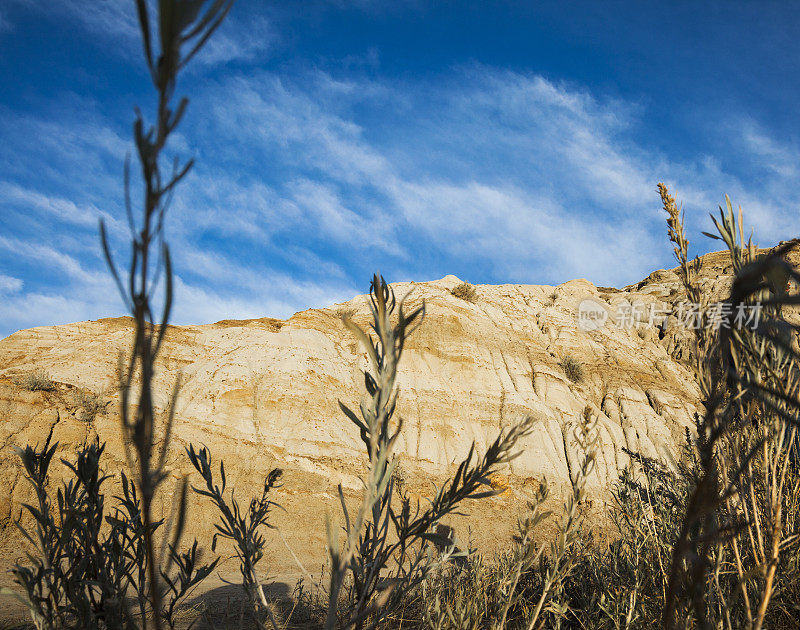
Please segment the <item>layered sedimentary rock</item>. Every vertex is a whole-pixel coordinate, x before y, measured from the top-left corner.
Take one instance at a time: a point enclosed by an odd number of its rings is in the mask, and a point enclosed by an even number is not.
[[[557,286],[478,285],[474,304],[450,293],[461,281],[452,275],[436,281],[392,284],[398,298],[409,293],[407,308],[426,302],[426,318],[409,341],[399,371],[400,400],[397,412],[404,420],[398,449],[404,476],[424,494],[427,481],[441,481],[466,454],[474,441],[480,453],[502,429],[531,414],[537,422],[533,433],[518,445],[523,453],[503,473],[512,497],[527,497],[526,488],[545,477],[557,488],[569,484],[578,463],[571,431],[585,413],[598,421],[598,464],[589,484],[600,494],[627,463],[626,449],[668,459],[693,427],[699,393],[690,369],[684,364],[687,333],[662,313],[681,297],[677,274],[661,270],[639,284],[621,290],[600,288],[580,279]],[[366,354],[340,320],[345,312],[364,328],[369,324],[368,297],[363,295],[343,304],[298,313],[287,320],[262,319],[170,328],[162,350],[156,387],[156,406],[165,414],[176,378],[182,378],[169,463],[172,481],[192,470],[182,448],[191,443],[209,446],[215,458],[224,458],[229,482],[241,488],[244,498],[274,465],[287,470],[283,502],[296,507],[282,518],[297,528],[331,507],[336,483],[356,494],[365,457],[357,429],[338,408],[339,400],[355,408],[363,395],[363,370],[367,365]],[[126,464],[119,429],[115,373],[120,355],[131,349],[132,320],[117,318],[20,331],[0,342],[0,517],[6,535],[29,494],[12,447],[58,440],[63,458],[96,436],[106,443],[106,469],[114,473]],[[581,330],[577,315],[586,300],[608,312],[606,324],[594,330]],[[21,384],[29,373],[43,369],[56,384],[54,391],[29,391]],[[189,523],[190,533],[209,532],[215,515],[204,511]],[[719,293],[731,281],[724,268],[709,275],[709,287]]]

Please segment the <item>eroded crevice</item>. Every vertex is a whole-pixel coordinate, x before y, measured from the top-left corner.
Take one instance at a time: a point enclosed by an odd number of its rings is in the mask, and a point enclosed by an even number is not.
[[[530,377],[531,379],[531,384],[533,391],[537,397],[541,397],[541,393],[538,389],[536,381],[536,369],[535,369],[530,351],[528,351],[528,362],[531,369]]]
[[[663,406],[658,400],[655,394],[650,390],[646,390],[644,393],[650,406],[656,414],[663,417]]]
[[[61,418],[60,417],[60,413],[58,409],[55,409],[56,417],[55,421],[51,425],[45,444],[48,445],[50,444],[56,425],[60,423]]]
[[[504,353],[503,353],[501,349],[500,354],[504,367],[513,387],[514,391],[518,394],[520,394],[517,386],[516,381],[510,370],[509,365]]]
[[[8,513],[6,514],[0,515],[0,529],[5,529],[6,527],[14,522],[13,511],[15,490],[21,478],[23,477],[20,468],[14,465],[13,469],[14,473],[14,477],[11,482],[8,497]]]

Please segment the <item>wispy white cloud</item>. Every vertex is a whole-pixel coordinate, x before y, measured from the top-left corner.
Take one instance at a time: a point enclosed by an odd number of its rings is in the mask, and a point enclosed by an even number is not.
[[[122,313],[122,305],[110,276],[96,269],[87,269],[79,260],[54,247],[35,241],[0,236],[0,260],[12,256],[16,262],[17,268],[28,280],[0,275],[0,321],[3,327],[3,333],[8,334],[22,328],[74,322]]]
[[[34,241],[0,236],[0,251],[4,251],[20,259],[29,261],[39,266],[42,271],[52,277],[65,277],[82,285],[97,285],[99,280],[105,279],[107,275],[85,269],[77,259],[51,246]]]
[[[89,300],[85,297],[79,298],[63,293],[55,291],[27,291],[6,297],[0,301],[0,319],[3,323],[4,334],[10,334],[21,329],[39,326],[55,325],[87,320],[97,318],[99,310],[97,303]],[[107,309],[102,311],[106,316],[120,313],[118,309]]]
[[[200,109],[213,112],[210,126],[204,124],[203,132],[214,136],[227,164],[239,164],[235,181],[222,169],[204,169],[203,178],[214,191],[215,203],[205,219],[266,239],[291,232],[306,239],[320,238],[322,255],[345,255],[372,243],[393,261],[389,268],[405,277],[426,276],[425,265],[434,257],[478,273],[487,281],[563,281],[578,274],[602,284],[626,284],[660,264],[671,264],[655,189],[657,181],[667,180],[700,216],[698,222],[705,229],[705,211],[722,202],[721,190],[728,190],[748,206],[750,216],[769,225],[768,238],[792,225],[791,215],[782,208],[788,196],[767,185],[748,191],[740,179],[700,156],[686,161],[672,160],[638,140],[640,104],[599,98],[582,89],[549,81],[541,77],[474,66],[459,69],[446,81],[408,86],[332,76],[319,70],[292,77],[260,72],[223,81],[197,97]],[[382,111],[377,124],[364,123],[358,111]],[[347,253],[332,247],[350,238]]]
[[[228,294],[221,294],[209,287],[186,283],[181,277],[177,277],[175,283],[175,302],[174,321],[185,323],[207,323],[227,319],[243,319],[267,317],[288,318],[296,312],[310,308],[328,306],[337,302],[348,300],[354,295],[352,288],[325,282],[299,282],[285,274],[272,273],[265,277],[257,276],[248,270],[254,285],[258,283],[258,287],[250,287],[248,291],[241,291],[234,295]]]
[[[644,268],[653,263],[652,249],[654,240],[641,225],[619,222],[612,224],[600,217],[590,218],[574,213],[547,196],[519,189],[488,186],[470,182],[456,186],[442,183],[400,184],[395,192],[395,201],[408,221],[423,231],[438,251],[447,252],[453,260],[466,261],[490,273],[496,282],[560,282],[578,276],[587,277],[599,284],[626,277],[632,260]]]
[[[0,150],[0,160],[5,180],[18,186],[33,189],[27,182],[34,182],[40,187],[45,184],[73,194],[79,191],[103,191],[103,201],[110,201],[107,192],[114,191],[113,199],[122,200],[121,174],[124,157],[132,147],[132,143],[120,135],[119,128],[130,128],[127,122],[123,125],[115,124],[100,112],[96,103],[85,97],[68,93],[58,95],[58,104],[38,109],[36,113],[0,108],[0,136],[5,140]]]
[[[253,76],[238,76],[224,81],[202,95],[203,109],[210,109],[214,116],[215,129],[223,145],[228,144],[234,151],[240,141],[247,141],[247,154],[256,160],[274,156],[276,150],[281,159],[280,167],[290,166],[302,170],[311,169],[331,176],[344,183],[356,185],[360,182],[388,176],[390,167],[385,156],[363,140],[363,128],[351,118],[336,111],[350,106],[354,100],[360,100],[363,93],[358,84],[334,82],[328,74],[316,73],[309,78],[311,85],[302,86],[273,74],[258,72]]]
[[[460,69],[447,81],[409,86],[339,79],[318,71],[292,79],[264,73],[229,79],[200,97],[214,111],[213,134],[243,154],[241,163],[264,162],[280,174],[303,172],[301,195],[291,184],[269,188],[272,210],[279,213],[282,228],[307,229],[307,209],[313,207],[319,230],[330,243],[351,234],[394,244],[395,269],[415,276],[425,272],[408,264],[409,252],[421,248],[449,255],[455,264],[480,271],[487,281],[561,281],[578,274],[604,284],[630,283],[657,264],[671,264],[668,247],[663,243],[660,211],[654,184],[665,179],[695,208],[705,211],[723,200],[711,183],[740,197],[756,219],[767,221],[771,234],[791,227],[791,216],[780,208],[786,197],[765,185],[750,193],[736,176],[705,160],[673,161],[636,140],[640,104],[600,99],[577,87],[557,84],[540,77],[475,66]],[[395,122],[394,127],[370,127],[360,122],[356,111],[366,106]]]
[[[325,239],[353,248],[365,247],[378,248],[387,253],[396,255],[402,253],[402,247],[392,239],[393,226],[391,220],[383,213],[377,213],[372,209],[359,204],[357,211],[346,206],[339,191],[333,186],[319,183],[304,178],[290,184],[289,189],[293,201],[303,210],[305,227]]]
[[[391,279],[428,279],[454,272],[475,282],[561,282],[580,276],[604,285],[628,285],[658,266],[672,264],[654,184],[664,179],[685,202],[693,229],[708,229],[705,211],[716,208],[726,191],[768,239],[786,238],[795,228],[797,148],[756,126],[741,126],[736,141],[743,159],[759,163],[762,175],[748,180],[725,161],[701,153],[670,157],[649,145],[641,126],[641,104],[596,96],[579,86],[556,83],[537,75],[471,66],[454,69],[449,77],[386,83],[338,71],[253,71],[203,83],[194,95],[175,148],[181,155],[197,154],[198,165],[178,190],[166,224],[177,275],[175,322],[194,323],[230,318],[278,316],[351,298],[377,266]],[[122,307],[98,250],[95,222],[100,215],[113,222],[112,243],[118,261],[125,260],[125,225],[122,215],[121,161],[130,144],[120,130],[128,127],[83,98],[66,97],[59,118],[11,111],[0,117],[0,130],[7,141],[0,154],[5,175],[0,184],[0,208],[29,209],[27,232],[0,236],[0,264],[8,264],[0,278],[0,321],[10,328],[118,313]],[[222,50],[216,63],[245,53]],[[36,138],[35,146],[26,149],[26,138]]]
[[[84,227],[97,228],[99,218],[103,218],[112,229],[118,229],[118,221],[107,212],[99,209],[92,204],[81,206],[67,199],[57,196],[49,196],[7,181],[0,181],[0,196],[4,198],[6,204],[22,206],[28,211],[39,211],[51,218],[68,223]]]
[[[2,274],[0,274],[0,293],[12,293],[20,291],[23,286],[23,281],[20,279]]]
[[[198,63],[205,66],[214,66],[223,65],[232,61],[241,62],[264,61],[269,57],[280,41],[280,37],[271,21],[264,16],[255,14],[245,23],[234,15],[229,17],[216,34],[198,54],[197,59]]]
[[[760,161],[762,167],[769,169],[782,178],[793,178],[797,176],[800,163],[800,150],[795,146],[783,144],[770,136],[751,121],[742,128],[742,140],[747,151]]]
[[[39,2],[31,2],[43,12],[65,16],[76,21],[93,34],[128,44],[135,40],[139,32],[138,20],[135,3],[121,0],[103,0],[93,3],[91,7],[78,0],[63,0],[59,3]]]

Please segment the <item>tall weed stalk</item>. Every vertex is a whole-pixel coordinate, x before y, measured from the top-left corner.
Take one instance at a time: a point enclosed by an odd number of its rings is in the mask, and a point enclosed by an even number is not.
[[[176,603],[213,569],[214,564],[201,566],[196,542],[187,552],[178,551],[186,515],[187,480],[178,488],[179,506],[166,523],[154,517],[155,496],[167,477],[166,466],[179,381],[175,385],[166,420],[160,428],[152,394],[156,365],[168,327],[173,298],[173,280],[170,253],[164,237],[164,217],[176,188],[192,167],[192,160],[164,169],[162,155],[170,136],[181,122],[189,101],[185,98],[172,102],[179,73],[203,46],[231,9],[232,0],[189,1],[161,0],[155,5],[156,27],[151,27],[151,8],[146,0],[135,1],[147,68],[158,97],[154,123],[148,126],[138,108],[132,131],[143,185],[141,212],[137,218],[132,207],[130,165],[126,158],[124,173],[125,206],[131,234],[131,254],[125,282],[113,259],[104,223],[99,224],[104,255],[123,300],[134,320],[134,341],[130,355],[119,363],[120,418],[125,452],[133,483],[122,473],[123,493],[112,513],[106,513],[99,462],[104,446],[90,445],[80,451],[75,464],[62,460],[75,477],[58,490],[58,505],[54,507],[46,491],[47,474],[57,445],[46,444],[42,450],[29,447],[20,453],[27,476],[36,491],[38,505],[25,507],[36,522],[36,536],[25,534],[38,550],[28,557],[34,568],[17,566],[14,571],[17,582],[23,586],[34,621],[40,627],[128,627],[135,622],[126,609],[126,597],[133,588],[139,605],[139,622],[144,629],[150,622],[159,630],[165,622],[172,627]],[[156,319],[153,302],[157,286],[163,280],[163,309]],[[158,550],[154,538],[163,525],[162,542]],[[111,528],[102,534],[104,523]]]
[[[532,421],[529,417],[500,434],[481,457],[476,458],[474,443],[452,478],[448,479],[423,508],[401,491],[399,505],[395,500],[393,471],[397,465],[393,450],[402,429],[403,419],[395,416],[398,392],[395,386],[398,365],[408,338],[424,317],[424,304],[406,314],[403,300],[396,301],[394,290],[376,273],[370,287],[373,338],[346,317],[344,322],[366,349],[371,369],[363,373],[368,398],[360,405],[361,417],[340,402],[341,409],[357,427],[367,452],[368,466],[361,505],[355,514],[350,514],[340,484],[339,495],[345,523],[341,542],[338,529],[328,522],[328,544],[331,566],[328,609],[325,625],[327,629],[376,627],[401,604],[434,568],[453,558],[456,552],[454,540],[435,530],[441,519],[454,512],[465,499],[477,499],[494,495],[488,477],[520,454],[513,452],[514,445],[531,431]],[[344,602],[340,598],[346,577],[352,580]],[[397,311],[397,324],[391,321]]]
[[[783,308],[800,303],[800,298],[786,294],[785,281],[800,278],[784,257],[799,245],[797,240],[785,243],[765,255],[759,255],[751,239],[745,241],[741,208],[736,215],[728,198],[718,218],[711,216],[719,235],[706,234],[725,243],[729,251],[735,277],[728,298],[716,305],[704,304],[698,280],[700,262],[688,263],[688,242],[684,234],[682,214],[665,186],[658,184],[687,295],[703,304],[701,324],[696,329],[694,367],[705,409],[698,427],[697,449],[699,465],[672,556],[663,617],[664,628],[675,628],[680,618],[684,625],[762,628],[774,588],[774,581],[782,553],[798,540],[795,534],[787,535],[783,510],[787,494],[797,494],[796,478],[788,484],[792,454],[796,448],[795,432],[800,416],[798,354],[793,342],[793,329],[783,316]],[[759,308],[759,320],[753,325],[741,325],[736,313],[751,312]],[[723,587],[728,565],[732,563],[737,577],[735,592]],[[743,602],[743,619],[732,616],[737,598]]]

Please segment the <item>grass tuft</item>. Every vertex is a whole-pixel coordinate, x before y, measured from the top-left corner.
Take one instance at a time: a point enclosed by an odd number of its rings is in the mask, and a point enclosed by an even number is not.
[[[579,360],[575,359],[572,355],[566,355],[559,363],[559,365],[564,371],[566,375],[572,382],[579,383],[583,382],[585,375],[583,367]]]
[[[463,282],[450,290],[452,295],[463,300],[475,304],[478,300],[477,292],[474,286],[466,282]]]
[[[19,383],[21,386],[30,391],[54,391],[56,388],[56,384],[50,377],[49,373],[42,369],[38,369],[26,375]]]
[[[76,390],[74,394],[75,404],[81,409],[81,418],[88,422],[93,421],[98,414],[104,414],[109,401],[104,401],[102,395],[90,391],[80,390]]]

